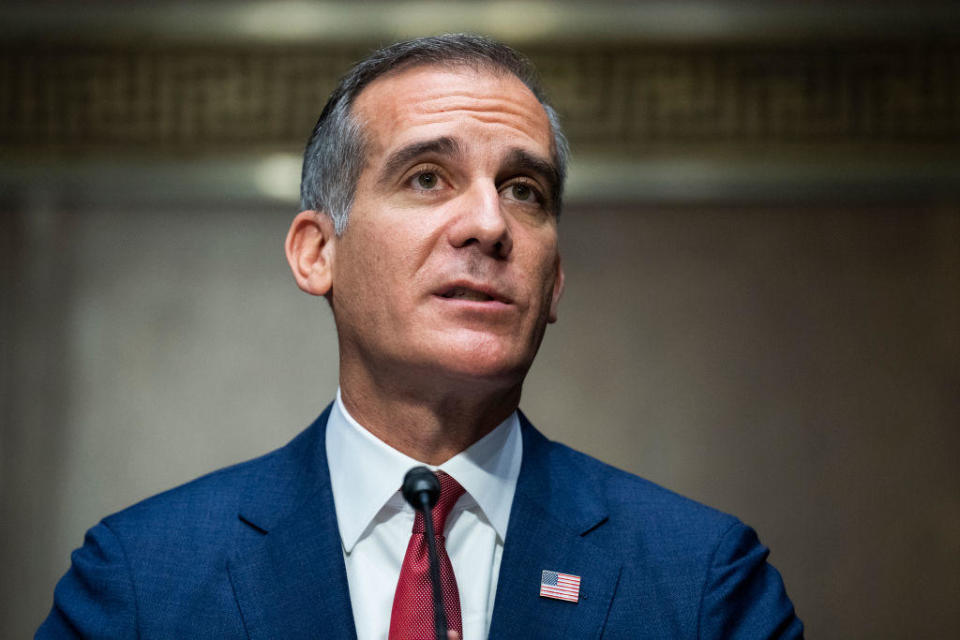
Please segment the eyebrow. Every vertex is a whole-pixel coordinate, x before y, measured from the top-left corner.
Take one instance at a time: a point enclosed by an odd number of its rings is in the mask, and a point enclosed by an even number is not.
[[[440,137],[435,139],[413,143],[399,149],[390,155],[385,162],[384,167],[380,175],[380,181],[387,181],[396,173],[402,170],[411,162],[421,156],[430,154],[442,156],[457,156],[463,154],[462,146],[458,140],[448,137]]]
[[[503,164],[502,172],[515,172],[519,171],[538,174],[546,182],[550,193],[551,205],[557,201],[560,179],[559,172],[555,164],[551,161],[522,149],[514,148],[509,154]]]

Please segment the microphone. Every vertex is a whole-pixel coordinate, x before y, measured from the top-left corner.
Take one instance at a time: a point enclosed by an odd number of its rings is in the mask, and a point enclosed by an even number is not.
[[[402,495],[415,511],[421,512],[423,516],[428,546],[429,563],[432,588],[435,626],[436,640],[447,640],[447,623],[443,601],[432,514],[432,509],[440,498],[440,484],[435,474],[428,467],[418,466],[409,470],[405,475],[402,487]]]

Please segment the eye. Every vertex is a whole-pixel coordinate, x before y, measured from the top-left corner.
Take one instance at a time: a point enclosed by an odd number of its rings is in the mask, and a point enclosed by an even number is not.
[[[418,187],[427,190],[434,189],[437,185],[439,181],[437,174],[429,171],[425,171],[418,174],[415,179]]]
[[[503,193],[507,199],[521,203],[537,205],[542,204],[543,198],[539,190],[533,185],[527,182],[514,182],[506,187]]]
[[[439,168],[431,164],[424,164],[415,167],[408,172],[403,180],[404,187],[420,194],[432,193],[433,194],[446,190],[450,185],[445,173]]]
[[[528,185],[520,183],[518,184],[514,184],[511,188],[512,196],[516,199],[522,201],[527,201],[535,197],[533,191]]]

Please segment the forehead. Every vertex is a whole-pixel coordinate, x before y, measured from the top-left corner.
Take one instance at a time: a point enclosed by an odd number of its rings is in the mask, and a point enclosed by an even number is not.
[[[382,76],[365,88],[355,100],[352,111],[362,124],[374,151],[385,151],[416,140],[444,135],[480,137],[485,141],[508,140],[514,147],[528,147],[545,155],[549,154],[552,144],[550,122],[544,109],[528,87],[510,73],[460,66],[450,68],[427,65],[409,68]]]

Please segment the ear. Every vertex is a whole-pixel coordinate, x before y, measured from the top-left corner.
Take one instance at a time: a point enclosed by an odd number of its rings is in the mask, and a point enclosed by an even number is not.
[[[559,302],[565,287],[565,277],[561,258],[558,253],[557,260],[557,271],[553,289],[548,319],[548,322],[555,323],[558,318],[558,308]]]
[[[296,282],[300,289],[313,295],[324,296],[331,292],[333,283],[332,265],[335,252],[335,242],[336,238],[332,218],[320,211],[306,210],[299,213],[292,222],[285,241],[285,253]]]

